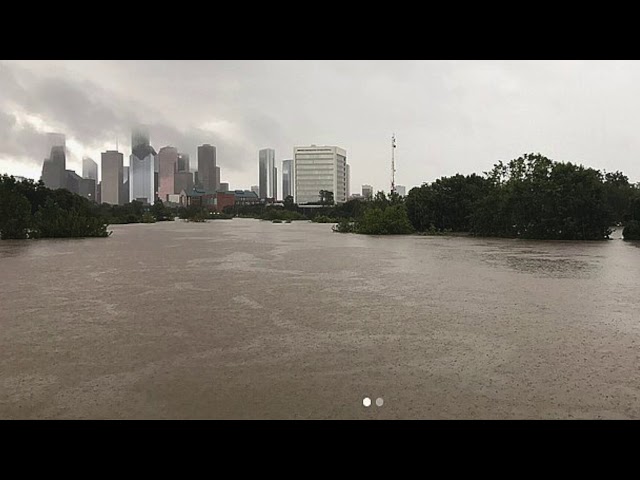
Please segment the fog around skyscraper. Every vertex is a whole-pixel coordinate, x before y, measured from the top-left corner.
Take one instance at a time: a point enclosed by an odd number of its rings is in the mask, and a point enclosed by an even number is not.
[[[98,164],[92,159],[88,157],[84,157],[82,164],[82,177],[92,179],[98,182]]]
[[[352,186],[371,183],[375,190],[389,189],[389,134],[397,133],[397,182],[408,187],[447,174],[480,172],[500,159],[507,160],[533,150],[551,157],[613,171],[620,169],[634,181],[640,180],[640,164],[634,156],[640,145],[636,115],[640,106],[635,86],[640,75],[640,63],[629,61],[88,61],[0,61],[0,171],[39,179],[45,152],[49,152],[45,132],[64,132],[67,140],[67,168],[80,172],[84,154],[99,161],[101,152],[119,148],[128,164],[132,127],[140,123],[148,126],[153,146],[172,145],[195,159],[197,146],[206,143],[216,145],[218,163],[223,167],[223,177],[233,185],[256,184],[255,152],[267,145],[275,149],[280,159],[293,157],[293,145],[339,145],[349,152]]]

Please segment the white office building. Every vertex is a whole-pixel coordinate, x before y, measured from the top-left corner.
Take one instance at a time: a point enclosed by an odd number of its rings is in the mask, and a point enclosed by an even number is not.
[[[294,197],[297,204],[320,202],[320,190],[332,191],[335,203],[344,203],[347,199],[347,175],[346,150],[336,146],[312,146],[294,147],[294,162],[293,167],[294,187]]]
[[[350,165],[348,164],[346,164],[346,195],[347,201],[351,195],[350,184]]]

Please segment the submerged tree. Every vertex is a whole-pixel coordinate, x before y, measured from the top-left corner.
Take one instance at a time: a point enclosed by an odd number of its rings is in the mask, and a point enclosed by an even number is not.
[[[628,198],[632,198],[632,189],[626,190],[627,178],[618,173],[606,177],[596,170],[575,164],[555,162],[539,154],[527,154],[507,163],[499,162],[483,178],[476,175],[445,177],[411,190],[406,201],[409,218],[416,229],[422,231],[433,229],[438,230],[465,231],[484,236],[500,236],[545,239],[582,239],[586,240],[607,238],[611,232],[609,227],[614,218],[619,217],[622,211],[630,210]]]
[[[625,226],[622,233],[624,240],[640,240],[640,221],[632,220]]]

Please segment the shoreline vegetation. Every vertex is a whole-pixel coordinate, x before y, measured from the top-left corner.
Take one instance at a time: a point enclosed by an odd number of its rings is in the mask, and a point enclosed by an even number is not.
[[[287,197],[282,205],[237,205],[224,208],[223,213],[212,213],[201,207],[171,208],[158,201],[151,207],[135,201],[124,205],[99,205],[66,190],[50,190],[41,183],[30,180],[19,182],[7,175],[0,176],[0,239],[10,239],[68,237],[109,237],[108,224],[153,223],[177,218],[197,223],[220,219],[253,218],[278,223],[309,221],[316,223],[331,223],[333,232],[382,235],[466,236],[555,240],[607,240],[612,232],[610,225],[622,226],[624,240],[640,240],[640,184],[633,184],[620,172],[608,173],[567,162],[555,162],[539,154],[526,154],[507,163],[499,162],[481,176],[476,174],[444,177],[411,189],[406,197],[379,192],[369,200],[354,199],[341,204],[334,204],[332,192],[322,191],[316,208],[311,211],[295,204],[291,196]]]
[[[607,173],[571,163],[555,162],[539,154],[526,154],[507,163],[499,162],[481,176],[475,174],[444,177],[412,189],[403,200],[378,193],[370,203],[371,207],[360,220],[339,223],[333,230],[341,232],[369,233],[367,214],[376,218],[379,223],[374,225],[379,233],[390,233],[388,227],[394,219],[397,225],[404,225],[403,219],[406,214],[413,229],[421,235],[444,235],[551,240],[606,240],[612,234],[611,225],[624,226],[622,234],[625,240],[640,240],[640,184],[632,184],[621,172]],[[387,215],[387,210],[394,207],[398,210],[393,214]],[[374,216],[370,211],[378,209]]]
[[[30,180],[18,181],[12,176],[0,175],[0,239],[65,238],[107,237],[113,233],[106,228],[111,224],[152,223],[164,221],[172,221],[177,217],[186,221],[199,222],[222,219],[232,219],[231,215],[211,212],[199,207],[168,207],[160,201],[151,206],[135,201],[122,205],[98,204],[65,189],[48,189],[41,181],[37,182]]]

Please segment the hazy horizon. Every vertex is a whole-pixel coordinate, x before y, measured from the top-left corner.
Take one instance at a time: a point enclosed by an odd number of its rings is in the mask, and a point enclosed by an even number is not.
[[[118,147],[128,161],[132,125],[139,123],[149,125],[151,144],[157,149],[169,144],[190,155],[192,170],[197,166],[196,146],[206,142],[217,146],[217,163],[222,169],[221,181],[235,188],[248,188],[258,183],[258,149],[274,148],[280,178],[282,161],[293,157],[294,145],[336,145],[346,149],[351,171],[351,193],[358,193],[362,184],[371,184],[375,190],[389,190],[390,176],[391,133],[396,133],[397,184],[413,187],[445,175],[481,173],[500,160],[506,161],[531,152],[607,171],[621,170],[634,182],[640,181],[640,166],[636,158],[640,143],[635,132],[640,124],[640,105],[634,87],[640,77],[640,62],[634,61],[60,61],[0,61],[0,172],[39,179],[46,152],[45,132],[65,133],[68,150],[67,168],[81,172],[81,160],[86,154],[100,164],[100,152]]]

